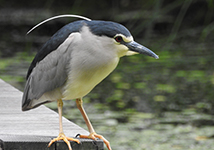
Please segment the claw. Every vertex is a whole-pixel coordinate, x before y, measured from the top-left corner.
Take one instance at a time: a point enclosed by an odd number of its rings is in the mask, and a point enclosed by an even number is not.
[[[70,150],[72,150],[71,146],[69,141],[74,141],[78,143],[79,145],[80,143],[81,142],[77,139],[71,138],[65,136],[64,133],[60,133],[57,138],[55,138],[52,140],[50,142],[48,146],[49,147],[55,142],[61,140],[63,140],[67,145],[69,149]]]
[[[94,132],[92,133],[91,133],[88,135],[79,135],[80,138],[84,138],[96,140],[96,138],[103,140],[103,141],[107,147],[109,149],[107,150],[112,150],[110,145],[109,141],[108,141],[101,135],[97,134]]]

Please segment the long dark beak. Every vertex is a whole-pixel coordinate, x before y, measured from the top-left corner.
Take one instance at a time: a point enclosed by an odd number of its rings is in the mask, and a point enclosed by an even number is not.
[[[130,42],[127,43],[125,41],[123,44],[127,46],[129,49],[129,50],[143,54],[153,57],[156,59],[159,59],[159,56],[154,53],[154,52],[140,44],[134,41]]]

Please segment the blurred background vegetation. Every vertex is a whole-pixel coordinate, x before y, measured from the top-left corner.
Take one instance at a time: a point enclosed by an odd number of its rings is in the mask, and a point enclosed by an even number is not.
[[[196,126],[205,125],[214,125],[214,121],[212,116],[214,113],[214,72],[213,68],[214,64],[213,58],[214,54],[214,0],[107,0],[100,1],[92,0],[88,1],[80,0],[50,0],[44,1],[40,0],[34,1],[21,0],[17,1],[7,0],[9,1],[0,1],[0,78],[22,90],[25,82],[25,76],[30,63],[38,50],[56,31],[66,24],[76,19],[67,18],[59,19],[46,23],[34,31],[29,35],[25,35],[28,30],[38,23],[47,18],[61,14],[76,14],[85,16],[95,20],[109,20],[121,23],[127,27],[131,32],[136,41],[149,48],[159,55],[160,59],[156,60],[147,56],[139,55],[122,58],[117,69],[84,98],[85,104],[103,112],[110,110],[118,114],[115,118],[119,122],[125,123],[130,121],[133,116],[125,116],[125,114],[151,114],[158,118],[170,116],[167,112],[176,113],[176,117],[182,114],[198,114],[203,116],[197,118],[201,121],[190,122]],[[73,101],[66,102],[65,111],[66,116],[69,118],[70,108],[75,108]],[[191,119],[197,119],[195,118],[183,119],[180,124],[189,123]],[[50,104],[49,107],[56,109],[56,104]],[[172,119],[173,125],[180,123]],[[95,110],[88,108],[90,113]],[[212,117],[204,117],[203,115],[209,115]],[[173,114],[171,118],[176,118]]]

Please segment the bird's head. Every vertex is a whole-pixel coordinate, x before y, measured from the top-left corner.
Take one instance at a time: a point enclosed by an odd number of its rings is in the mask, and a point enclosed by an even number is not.
[[[92,33],[93,34],[100,37],[99,39],[101,44],[107,42],[109,47],[111,46],[109,44],[113,44],[112,45],[117,52],[118,56],[121,57],[127,55],[139,54],[144,54],[155,58],[156,59],[160,58],[154,52],[140,44],[134,41],[133,37],[127,28],[122,25],[121,24],[109,21],[85,21],[88,23],[86,23]]]

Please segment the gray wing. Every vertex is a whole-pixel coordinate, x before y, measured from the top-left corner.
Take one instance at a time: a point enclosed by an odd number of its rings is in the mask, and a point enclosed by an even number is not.
[[[57,50],[53,51],[50,53],[43,59],[36,64],[28,78],[25,86],[24,93],[22,101],[22,110],[28,110],[36,107],[42,104],[51,101],[47,99],[40,102],[35,105],[33,105],[34,101],[38,101],[39,98],[45,93],[53,90],[60,87],[66,82],[68,74],[68,66],[70,62],[71,56],[70,54],[72,50],[70,46],[72,42],[72,36],[66,39],[57,49]]]

